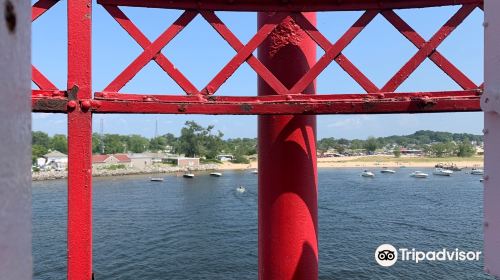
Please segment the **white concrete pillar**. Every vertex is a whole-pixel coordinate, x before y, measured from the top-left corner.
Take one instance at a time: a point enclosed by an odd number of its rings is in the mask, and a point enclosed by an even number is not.
[[[499,15],[500,7],[500,1],[496,0],[485,0],[485,20],[484,24],[485,30],[485,91],[481,99],[481,107],[485,113],[484,126],[485,152],[484,209],[484,247],[485,271],[490,274],[500,277],[500,114],[500,19]]]
[[[31,160],[31,93],[30,40],[31,12],[30,1],[22,0],[0,0],[0,161],[0,280],[21,280],[32,279],[31,230],[31,176],[30,172]]]

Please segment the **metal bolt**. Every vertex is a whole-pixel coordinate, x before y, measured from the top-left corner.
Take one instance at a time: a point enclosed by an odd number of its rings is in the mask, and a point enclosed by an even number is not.
[[[67,106],[69,110],[73,110],[75,109],[77,105],[76,101],[72,100],[70,100],[69,102],[68,100]]]
[[[483,134],[488,134],[489,132],[490,131],[486,128],[485,128],[482,130]]]
[[[14,7],[11,1],[7,0],[5,3],[4,10],[4,15],[8,31],[11,33],[14,33],[15,31],[17,21]]]
[[[81,107],[83,111],[88,111],[91,107],[91,102],[89,100],[85,100],[81,102]]]

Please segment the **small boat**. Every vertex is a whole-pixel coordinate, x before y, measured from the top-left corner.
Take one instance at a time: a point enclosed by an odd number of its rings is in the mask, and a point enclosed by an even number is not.
[[[156,182],[163,182],[164,180],[164,178],[160,177],[153,177],[149,179],[151,180],[149,181]]]
[[[434,172],[433,170],[433,175],[442,176],[450,176],[454,173],[452,172],[454,171],[446,169],[442,168],[435,168]]]
[[[210,176],[217,177],[221,177],[222,175],[222,173],[218,172],[214,172],[210,173]]]
[[[246,191],[245,187],[241,186],[240,186],[236,188],[236,191],[240,193],[242,193]]]
[[[475,175],[484,175],[484,170],[482,169],[477,168],[473,168],[471,172],[470,173],[470,174]]]
[[[484,180],[484,178],[482,178],[481,177],[480,182],[483,182]]]
[[[392,174],[396,173],[396,171],[391,169],[383,168],[385,169],[383,169],[379,172],[387,174]]]
[[[429,175],[420,171],[415,171],[409,175],[411,176],[409,177],[420,178],[427,178],[428,176]]]
[[[363,177],[371,178],[375,177],[374,173],[371,172],[367,170],[364,170],[361,175]]]
[[[250,172],[253,174],[258,174],[258,170],[256,169],[255,169]]]
[[[196,176],[192,173],[186,173],[182,175],[184,176],[182,177],[187,178],[193,178]]]

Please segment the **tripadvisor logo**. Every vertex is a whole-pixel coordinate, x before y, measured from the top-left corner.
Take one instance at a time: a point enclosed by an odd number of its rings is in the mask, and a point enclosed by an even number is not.
[[[419,251],[414,248],[410,249],[406,248],[401,248],[397,249],[390,244],[381,244],[375,251],[375,259],[378,264],[385,267],[389,267],[395,264],[398,260],[403,261],[410,261],[418,264],[419,262],[426,261],[479,261],[481,253],[481,251],[464,251],[457,248],[451,250],[444,248],[437,251]]]
[[[398,253],[395,247],[389,244],[382,244],[376,249],[375,254],[375,259],[378,264],[382,266],[387,267],[391,266],[395,264],[398,258]]]

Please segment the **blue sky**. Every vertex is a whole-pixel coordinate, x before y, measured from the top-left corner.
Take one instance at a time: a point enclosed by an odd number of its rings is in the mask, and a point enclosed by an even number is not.
[[[318,138],[328,137],[361,138],[399,134],[408,134],[423,129],[480,134],[483,127],[483,113],[442,113],[437,114],[365,115],[340,115],[318,116]],[[380,15],[342,52],[380,88],[418,50]],[[198,88],[202,88],[235,54],[231,47],[199,16],[162,51]],[[105,133],[136,134],[153,137],[157,119],[160,133],[178,134],[185,120],[194,120],[204,125],[214,124],[216,128],[224,132],[226,138],[245,137],[257,137],[257,116],[156,115],[94,115],[94,131],[98,131],[103,118]],[[134,59],[141,53],[142,49],[114,20],[102,7],[94,3],[93,14],[93,91],[101,91]],[[67,66],[66,1],[61,1],[35,22],[32,29],[32,58],[34,65],[62,90],[66,85]],[[483,12],[477,8],[437,49],[477,84],[483,81]],[[120,91],[130,93],[179,94],[181,90],[153,61]],[[397,91],[410,91],[455,90],[461,89],[435,65],[428,58]],[[398,10],[398,14],[427,40],[455,13],[459,7],[443,7],[414,10]],[[121,8],[152,42],[180,15],[180,11],[136,8]],[[334,62],[317,78],[318,93],[359,93],[363,90]],[[361,12],[329,12],[318,14],[318,27],[333,43],[360,16]],[[257,76],[249,66],[245,64],[218,90],[217,95],[257,95]],[[219,12],[219,16],[244,44],[256,33],[256,14]],[[65,115],[49,114],[33,114],[33,130],[41,130],[52,134],[67,132]],[[318,48],[318,57],[324,53]]]

